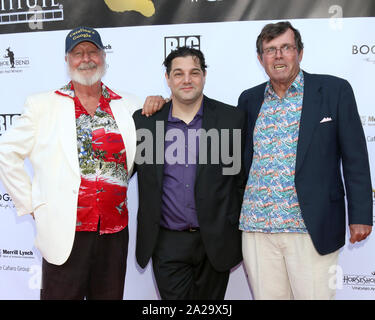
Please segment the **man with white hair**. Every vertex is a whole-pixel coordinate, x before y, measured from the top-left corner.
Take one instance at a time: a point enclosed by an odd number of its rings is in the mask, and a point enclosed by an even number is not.
[[[123,299],[128,242],[127,184],[133,168],[136,146],[136,133],[132,113],[141,106],[138,99],[132,95],[115,93],[100,81],[106,68],[104,48],[99,33],[90,27],[79,27],[69,32],[66,38],[65,56],[71,81],[61,89],[28,97],[23,114],[12,129],[6,132],[0,139],[0,178],[13,200],[19,215],[31,214],[35,219],[37,235],[35,243],[43,257],[41,299]],[[29,158],[34,172],[32,182],[24,169],[24,158]]]

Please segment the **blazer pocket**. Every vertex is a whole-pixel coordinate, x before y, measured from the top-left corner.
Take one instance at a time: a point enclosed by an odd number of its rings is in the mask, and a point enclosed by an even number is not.
[[[325,121],[319,123],[321,124],[319,125],[323,126],[327,125],[332,124],[335,122],[335,119],[332,119],[330,120]]]
[[[330,120],[332,121],[322,122],[324,123],[319,123],[318,127],[321,132],[325,134],[329,132],[335,128],[335,124],[336,124],[334,120]]]
[[[47,203],[45,202],[40,202],[33,206],[33,211],[35,219],[38,219],[41,212],[46,211],[44,210],[46,207]],[[43,216],[43,213],[42,214]]]
[[[337,137],[336,128],[337,128],[336,124],[334,120],[330,121],[324,122],[323,123],[319,123],[317,133],[318,133],[317,138],[318,138],[317,142],[323,155],[328,155],[332,154],[337,146],[336,137]]]
[[[37,210],[40,206],[46,205],[46,202],[40,202],[38,203],[33,205],[33,211]]]

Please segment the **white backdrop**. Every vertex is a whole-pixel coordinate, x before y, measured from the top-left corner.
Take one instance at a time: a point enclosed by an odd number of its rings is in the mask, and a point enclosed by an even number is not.
[[[109,66],[104,82],[111,88],[134,93],[143,99],[147,96],[156,94],[169,95],[162,65],[164,58],[164,38],[175,36],[200,36],[200,49],[204,52],[208,66],[205,95],[236,106],[241,91],[268,80],[256,57],[255,44],[256,38],[263,26],[271,21],[251,21],[246,22],[232,22],[110,28],[98,29],[107,48],[107,62]],[[290,20],[301,33],[305,48],[301,67],[309,73],[326,73],[346,78],[351,83],[355,93],[368,144],[373,181],[375,150],[375,113],[373,105],[375,58],[375,44],[373,35],[368,30],[375,30],[375,18],[348,18],[344,19],[310,19]],[[9,128],[11,115],[21,113],[26,95],[59,88],[68,81],[64,59],[65,30],[0,35],[0,133]],[[0,299],[39,299],[41,260],[39,252],[33,245],[35,230],[32,217],[18,217],[6,191],[0,184]],[[374,237],[370,236],[365,242],[355,245],[347,244],[341,251],[338,267],[332,269],[332,284],[337,286],[337,299],[375,299],[375,270]],[[138,204],[136,178],[132,179],[129,189],[129,218],[130,237],[127,272],[124,299],[158,299],[150,263],[144,271],[135,262],[135,243],[136,215]],[[241,264],[231,274],[226,299],[252,299],[244,270]],[[15,55],[16,65],[12,69],[6,56],[9,46]],[[32,175],[30,167],[26,162],[26,167]]]

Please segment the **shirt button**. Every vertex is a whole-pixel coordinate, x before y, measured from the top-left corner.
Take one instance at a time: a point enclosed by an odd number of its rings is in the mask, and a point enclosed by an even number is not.
[[[190,187],[189,186],[189,184],[186,184],[186,188]]]
[[[185,167],[188,168],[188,165],[186,163]]]

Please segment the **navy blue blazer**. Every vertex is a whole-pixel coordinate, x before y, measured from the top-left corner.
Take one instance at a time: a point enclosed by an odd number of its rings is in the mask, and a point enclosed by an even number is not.
[[[347,81],[333,76],[304,73],[304,94],[296,156],[295,183],[298,199],[304,220],[315,247],[320,254],[328,254],[342,247],[345,243],[346,220],[345,201],[345,191],[346,189],[347,208],[349,224],[359,224],[372,225],[373,215],[372,189],[367,148],[364,134],[352,88]],[[256,120],[263,102],[266,82],[242,93],[239,98],[238,107],[246,112],[247,122],[244,159],[245,171],[248,176],[251,165],[253,153],[253,133]],[[320,122],[324,118],[331,118],[332,121]]]
[[[222,155],[222,134],[218,134],[219,142],[217,146],[208,139],[206,144],[200,143],[200,154],[207,147],[207,162],[197,164],[194,192],[198,220],[200,228],[200,232],[208,258],[215,269],[220,272],[229,270],[242,261],[241,240],[241,233],[238,226],[241,207],[246,179],[242,168],[237,175],[223,175],[223,168],[232,166],[226,163],[221,156],[217,163],[212,157],[216,150],[218,155]],[[160,226],[163,186],[163,164],[159,164],[154,161],[149,164],[136,161],[136,168],[138,176],[139,203],[137,219],[137,231],[136,254],[137,261],[142,268],[146,266],[151,258],[158,240]],[[225,129],[230,131],[229,144],[229,154],[233,156],[233,129],[239,129],[243,134],[245,125],[244,113],[236,108],[204,96],[202,126],[207,132],[212,129],[220,130]],[[161,148],[157,143],[158,130],[156,123],[161,121],[164,125],[161,134],[165,136],[166,124],[171,106],[171,101],[151,117],[141,116],[141,110],[136,111],[133,116],[138,133],[140,133],[139,129],[148,129],[152,134],[153,152],[153,159],[157,159],[157,148]],[[141,154],[137,153],[136,159]],[[161,158],[164,159],[164,151]],[[138,145],[142,142],[138,141]]]

